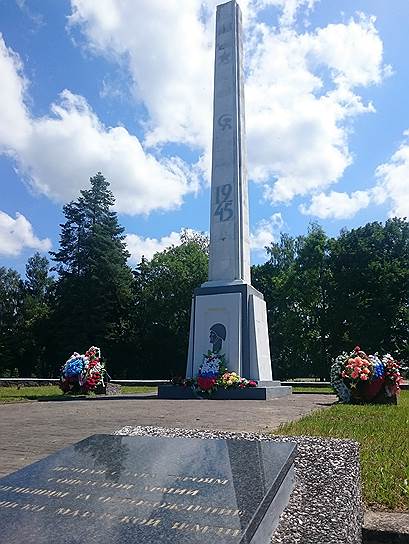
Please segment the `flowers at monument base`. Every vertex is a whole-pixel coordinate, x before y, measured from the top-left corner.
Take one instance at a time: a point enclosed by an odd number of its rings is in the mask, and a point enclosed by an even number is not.
[[[227,371],[224,354],[216,353],[209,351],[203,357],[203,361],[198,370],[198,374],[196,382],[196,389],[200,392],[210,393],[217,389],[219,377]]]
[[[344,352],[337,357],[331,368],[331,384],[341,402],[348,403],[381,402],[396,401],[396,397],[400,391],[400,386],[403,380],[402,374],[404,370],[401,364],[388,354],[380,358],[378,354],[368,355],[357,345],[351,353]]]
[[[244,388],[249,387],[257,387],[257,382],[253,380],[249,380],[245,378],[241,377],[235,372],[226,372],[222,375],[221,375],[218,381],[218,384],[226,389],[230,387]]]
[[[104,364],[101,360],[101,355],[99,347],[91,346],[83,355],[74,352],[71,356],[61,368],[60,383],[60,387],[64,393],[80,393],[85,394],[91,391],[97,392],[105,388],[107,380],[107,375]]]
[[[172,379],[172,384],[193,388],[199,395],[203,393],[210,395],[220,387],[225,389],[232,388],[238,388],[257,387],[257,382],[253,380],[249,380],[240,376],[235,372],[230,372],[227,368],[224,354],[216,353],[210,351],[203,356],[203,361],[199,368],[197,377],[192,379],[176,378]]]

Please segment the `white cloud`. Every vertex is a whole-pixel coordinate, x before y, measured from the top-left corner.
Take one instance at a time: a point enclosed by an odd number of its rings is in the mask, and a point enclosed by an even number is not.
[[[299,209],[303,214],[316,216],[322,219],[327,219],[331,218],[338,219],[345,219],[353,217],[359,211],[367,207],[371,201],[371,191],[356,191],[349,195],[343,192],[332,191],[328,194],[322,193],[313,196],[309,206],[302,204]]]
[[[171,246],[177,246],[182,243],[181,236],[185,233],[192,235],[196,232],[189,229],[181,229],[180,233],[172,231],[171,233],[160,238],[145,237],[132,233],[126,235],[126,239],[127,249],[131,255],[129,262],[134,265],[139,264],[143,256],[150,261],[156,252],[161,252]],[[254,253],[261,254],[265,254],[265,247],[270,245],[272,242],[277,240],[284,226],[284,222],[281,213],[275,213],[268,219],[264,219],[258,222],[254,230],[250,235],[250,243],[251,249]]]
[[[271,29],[259,27],[264,35],[258,43],[249,64],[250,74],[247,85],[247,117],[250,175],[257,181],[264,184],[266,198],[274,203],[289,202],[297,195],[305,195],[321,190],[338,181],[352,160],[348,147],[348,136],[351,130],[353,118],[362,113],[374,111],[372,104],[365,104],[355,90],[355,86],[379,83],[388,71],[382,64],[382,43],[375,27],[373,18],[360,16],[358,20],[351,20],[347,24],[333,25],[304,34],[298,34],[293,30],[283,29],[277,33]]]
[[[19,148],[24,144],[26,139],[30,132],[30,124],[27,110],[24,104],[24,99],[26,88],[26,81],[22,73],[22,65],[18,55],[7,48],[0,32],[0,72],[1,76],[0,93],[0,152],[4,151],[12,153],[15,148]]]
[[[301,7],[307,7],[308,11],[312,9],[314,5],[318,0],[257,0],[256,4],[260,9],[269,5],[279,7],[282,11],[280,18],[280,24],[285,26],[289,26],[293,23],[295,19],[296,13]]]
[[[378,183],[374,190],[377,203],[382,203],[386,201],[391,202],[390,216],[409,217],[409,142],[406,138],[393,155],[388,162],[380,165],[376,170],[376,175]],[[409,137],[409,130],[404,135]]]
[[[126,240],[127,248],[131,256],[129,260],[131,264],[137,265],[143,257],[150,261],[156,253],[161,252],[172,246],[177,246],[182,244],[182,239],[191,238],[192,240],[196,234],[201,237],[205,234],[191,229],[183,228],[178,232],[173,232],[160,238],[143,237],[137,234],[126,234]]]
[[[25,216],[17,212],[15,220],[4,212],[0,210],[0,255],[9,256],[17,256],[26,248],[35,249],[41,251],[47,251],[51,249],[51,242],[48,238],[44,239],[40,239],[34,235],[32,226]]]
[[[127,234],[126,239],[127,248],[131,256],[129,262],[135,265],[139,263],[144,256],[147,260],[151,260],[155,253],[160,252],[171,246],[176,246],[181,244],[181,232],[171,232],[170,234],[158,239],[158,238],[143,237],[136,234]]]
[[[281,213],[275,213],[268,219],[263,219],[257,223],[254,230],[250,235],[250,243],[252,251],[259,254],[265,254],[265,247],[278,240],[280,233],[284,226],[284,222]]]
[[[31,117],[24,103],[25,82],[21,72],[21,64],[17,55],[7,48],[0,36],[0,71],[3,75],[0,90],[0,148],[16,157],[19,171],[27,177],[34,189],[52,199],[60,202],[76,198],[80,189],[84,187],[89,177],[101,170],[110,182],[117,199],[116,210],[130,214],[148,213],[156,209],[169,210],[181,205],[184,195],[197,189],[197,180],[191,169],[178,157],[170,157],[157,159],[154,155],[146,152],[138,139],[123,127],[105,127],[92,110],[85,99],[66,90],[61,93],[60,100],[51,106],[51,115],[41,118]]]
[[[383,44],[376,28],[374,18],[360,14],[346,23],[334,24],[305,33],[297,33],[292,25],[298,9],[312,9],[315,0],[247,0],[240,3],[245,15],[246,28],[247,72],[246,103],[249,167],[250,178],[264,185],[266,198],[273,203],[290,201],[296,196],[321,191],[338,181],[353,160],[347,142],[356,115],[374,111],[373,104],[364,102],[356,87],[379,84],[390,71],[383,63]],[[72,10],[70,25],[81,30],[90,49],[128,67],[138,97],[146,106],[149,115],[146,137],[147,145],[157,145],[167,142],[183,143],[201,149],[204,154],[199,166],[204,173],[208,170],[212,117],[211,113],[214,16],[215,0],[174,0],[165,3],[161,0],[124,0],[120,3],[109,0],[97,4],[92,0],[71,0]],[[281,9],[280,28],[269,27],[256,18],[263,8],[270,5]]]
[[[123,0],[119,2],[112,0],[71,0],[70,28],[80,29],[89,48],[96,54],[104,55],[128,71],[134,86],[135,95],[146,107],[148,113],[143,144],[123,127],[105,127],[84,98],[65,90],[51,107],[51,113],[43,118],[32,118],[24,100],[26,86],[19,58],[0,41],[0,67],[5,82],[0,88],[0,148],[15,155],[20,169],[35,189],[58,201],[74,198],[89,176],[100,170],[107,176],[117,197],[117,210],[126,213],[147,213],[156,209],[168,210],[181,205],[186,194],[198,189],[196,172],[208,172],[211,131],[214,13],[219,0]],[[374,18],[360,14],[346,23],[333,24],[304,33],[298,33],[293,25],[297,10],[313,8],[315,0],[242,0],[241,5],[246,26],[247,74],[246,100],[249,170],[250,178],[263,185],[265,197],[274,204],[279,202],[288,203],[296,196],[317,195],[339,180],[352,161],[348,139],[357,115],[374,111],[373,104],[364,102],[357,88],[380,83],[390,71],[383,63],[383,44],[376,28]],[[159,147],[166,142],[184,143],[203,153],[196,166],[191,167],[176,157],[166,158]],[[258,16],[267,5],[281,9],[280,27],[274,29],[260,22]]]
[[[302,204],[298,207],[303,214],[313,215],[323,219],[333,218],[338,219],[346,219],[353,216],[362,209],[366,208],[371,204],[379,205],[384,204],[390,205],[389,216],[405,217],[409,218],[409,193],[408,189],[409,179],[409,130],[404,133],[405,139],[392,155],[389,161],[377,167],[375,173],[378,182],[369,189],[362,191],[356,191],[350,194],[332,191],[328,194],[322,193],[313,195],[309,206]]]
[[[91,0],[72,0],[72,13],[69,24],[80,26],[93,50],[122,62],[127,62],[135,84],[135,93],[144,103],[149,111],[150,119],[147,125],[146,141],[151,145],[169,141],[175,141],[203,147],[209,147],[211,132],[211,82],[213,55],[211,44],[212,38],[210,14],[217,2],[202,2],[198,0],[173,0],[165,2],[161,0],[127,0],[120,2],[106,0],[97,3]]]

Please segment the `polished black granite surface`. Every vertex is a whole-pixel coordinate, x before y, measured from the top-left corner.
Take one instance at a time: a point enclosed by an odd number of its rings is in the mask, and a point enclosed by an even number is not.
[[[266,516],[291,469],[295,453],[295,444],[263,441],[207,440],[184,438],[137,437],[105,435],[94,435],[43,460],[28,466],[0,480],[0,544],[6,544],[153,543],[250,543],[259,541],[255,535]]]

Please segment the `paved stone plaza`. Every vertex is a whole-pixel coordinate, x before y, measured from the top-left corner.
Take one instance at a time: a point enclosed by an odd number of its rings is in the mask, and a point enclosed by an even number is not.
[[[161,400],[146,396],[135,397],[123,400],[109,399],[53,401],[12,404],[0,404],[0,477],[12,472],[93,434],[100,433],[110,433],[127,425],[156,426],[243,432],[266,432],[273,431],[282,423],[297,419],[317,409],[329,407],[336,399],[334,395],[306,394],[296,394],[282,399],[276,399],[269,401],[253,401]]]

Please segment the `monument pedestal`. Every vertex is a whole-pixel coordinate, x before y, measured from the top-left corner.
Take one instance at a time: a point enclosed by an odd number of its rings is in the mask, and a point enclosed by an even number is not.
[[[245,283],[233,283],[229,285],[221,285],[213,287],[202,287],[195,290],[192,305],[188,357],[186,373],[186,378],[195,378],[198,374],[199,368],[203,361],[203,356],[209,351],[220,352],[225,355],[228,370],[248,379],[257,381],[272,382],[272,377],[267,322],[266,306],[263,295],[250,285]]]
[[[229,284],[212,286],[213,281],[195,290],[192,305],[188,358],[186,374],[186,378],[196,378],[205,355],[210,351],[223,354],[228,370],[248,379],[259,382],[257,387],[239,388],[219,388],[209,396],[205,393],[198,394],[194,388],[175,385],[163,385],[158,388],[158,399],[187,399],[208,398],[214,400],[267,400],[291,394],[293,388],[281,386],[280,381],[273,381],[271,367],[267,321],[266,305],[262,294],[250,285],[242,282],[233,282]]]
[[[292,391],[292,387],[288,386],[281,386],[279,381],[273,381],[267,385],[263,382],[259,383],[257,387],[245,388],[230,388],[226,389],[220,388],[208,396],[204,392],[200,395],[193,389],[189,387],[185,387],[177,385],[162,385],[158,387],[158,399],[189,400],[198,399],[223,400],[269,400],[289,395]]]

